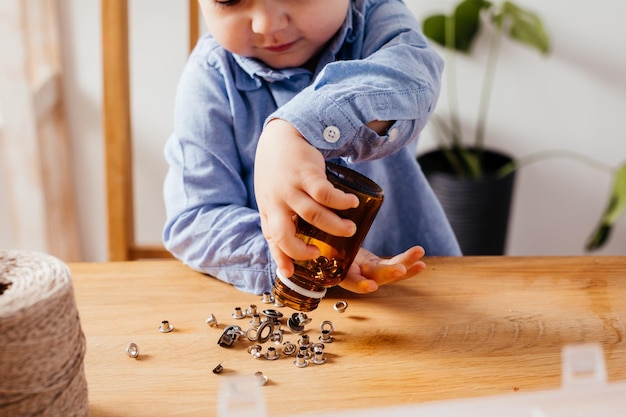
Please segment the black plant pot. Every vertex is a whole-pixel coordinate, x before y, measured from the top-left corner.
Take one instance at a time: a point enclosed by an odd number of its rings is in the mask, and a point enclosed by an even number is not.
[[[497,177],[494,173],[500,168],[513,160],[509,156],[493,151],[483,151],[485,175],[479,179],[463,179],[454,175],[445,157],[441,151],[437,150],[422,155],[417,158],[429,182],[440,201],[460,244],[461,249],[464,255],[503,255],[505,251],[508,229],[509,218],[515,175],[515,171],[503,178]]]

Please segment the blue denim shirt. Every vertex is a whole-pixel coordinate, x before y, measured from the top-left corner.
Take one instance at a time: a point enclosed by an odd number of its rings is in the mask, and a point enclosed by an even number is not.
[[[188,60],[177,89],[174,130],[165,147],[165,157],[170,167],[163,187],[167,216],[163,237],[166,248],[192,268],[230,283],[240,290],[258,294],[271,289],[275,276],[276,266],[262,233],[253,185],[255,148],[264,124],[270,118],[281,118],[290,122],[329,160],[342,163],[374,180],[384,189],[385,201],[363,245],[378,256],[393,256],[415,245],[424,246],[427,255],[460,255],[458,244],[439,204],[415,159],[416,139],[432,113],[439,95],[442,60],[428,44],[412,14],[400,0],[353,0],[343,26],[322,54],[315,73],[302,68],[273,69],[256,60],[234,55],[225,50],[208,34],[201,38]],[[386,135],[380,136],[364,125],[372,120],[395,120]],[[280,170],[281,162],[277,154],[276,169]]]

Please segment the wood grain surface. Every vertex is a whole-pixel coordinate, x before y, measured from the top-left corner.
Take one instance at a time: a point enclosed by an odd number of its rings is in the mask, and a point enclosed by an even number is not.
[[[270,381],[262,387],[269,416],[283,416],[309,412],[369,407],[556,389],[561,385],[561,348],[569,343],[600,342],[604,348],[609,381],[626,381],[626,257],[468,257],[460,258],[426,258],[428,269],[414,278],[384,287],[371,295],[354,295],[335,287],[316,310],[307,315],[313,320],[305,328],[311,340],[318,341],[321,321],[332,321],[334,341],[326,345],[327,364],[296,368],[291,357],[282,357],[275,361],[251,358],[246,349],[253,343],[242,337],[229,349],[216,344],[225,327],[232,324],[248,329],[250,319],[236,320],[231,317],[234,308],[256,305],[258,310],[275,307],[262,303],[259,296],[244,293],[211,277],[192,271],[176,261],[154,261],[70,264],[82,327],[87,339],[86,369],[92,417],[151,416],[216,416],[219,382],[230,375],[251,375],[260,370]],[[131,341],[139,345],[140,355],[136,360],[128,357],[124,350]],[[169,334],[157,331],[162,320],[168,320],[176,329]],[[342,299],[350,304],[344,313],[335,312],[332,305]],[[204,320],[213,313],[220,324],[216,329],[208,326]],[[283,326],[285,339],[297,343],[299,336]],[[221,362],[224,372],[215,375],[211,370]],[[282,307],[283,314],[288,318],[294,311]],[[263,351],[274,344],[264,343]]]

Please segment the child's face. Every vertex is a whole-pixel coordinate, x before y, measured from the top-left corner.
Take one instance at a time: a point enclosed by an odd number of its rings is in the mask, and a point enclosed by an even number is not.
[[[256,58],[276,69],[303,66],[316,56],[341,27],[345,19],[350,0],[199,0],[202,13],[210,32],[218,42],[227,50],[242,56]]]

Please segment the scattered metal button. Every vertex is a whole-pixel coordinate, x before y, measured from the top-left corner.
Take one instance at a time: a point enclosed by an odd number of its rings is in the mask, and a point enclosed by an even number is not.
[[[296,367],[303,368],[308,366],[309,362],[304,355],[300,354],[299,353],[296,357],[295,361],[294,359],[294,364]]]
[[[234,325],[226,328],[218,340],[218,345],[225,347],[230,347],[237,340],[239,336],[246,335],[239,326],[234,326]]]
[[[256,313],[255,313],[251,316],[250,325],[253,327],[258,328],[261,324],[262,321],[260,315]]]
[[[296,351],[296,345],[288,341],[285,341],[283,344],[282,348],[282,352],[284,355],[289,356],[293,355]]]
[[[267,320],[262,323],[259,327],[257,333],[257,341],[262,344],[268,341],[270,337],[274,332],[275,328],[275,323],[271,320]]]
[[[264,292],[262,295],[261,302],[267,304],[271,304],[274,302],[274,298],[270,292]]]
[[[310,350],[315,353],[315,352],[324,351],[325,345],[322,343],[315,343],[310,346]]]
[[[255,376],[257,379],[258,384],[262,386],[267,384],[268,380],[268,377],[264,375],[261,371],[257,371],[256,373],[255,371]]]
[[[303,356],[307,359],[310,359],[313,355],[311,351],[309,351],[308,347],[304,346],[300,346],[299,348],[298,355],[302,355]]]
[[[262,311],[265,316],[269,319],[276,320],[278,320],[283,317],[283,313],[274,309],[266,309]]]
[[[280,356],[276,348],[271,346],[269,346],[264,356],[268,360],[277,360],[279,357]]]
[[[293,313],[287,323],[289,328],[295,333],[299,333],[303,331],[306,324],[310,323],[312,319],[308,317],[305,313],[297,312],[298,313]]]
[[[258,327],[251,327],[247,329],[246,333],[246,337],[251,341],[257,341],[258,335]]]
[[[342,313],[347,309],[348,305],[348,303],[344,300],[340,300],[342,301],[338,301],[334,304],[333,308],[340,313]]]
[[[215,374],[218,374],[222,372],[224,368],[223,367],[221,363],[220,363],[211,371]]]
[[[298,341],[298,344],[303,347],[308,348],[311,344],[309,336],[307,334],[303,334]]]
[[[242,311],[241,307],[235,307],[233,313],[232,312],[232,317],[236,319],[242,319],[245,317],[245,313]]]
[[[315,351],[314,353],[314,356],[312,360],[313,363],[319,365],[326,363],[326,357],[325,359],[323,350],[319,351]]]
[[[327,343],[332,343],[334,339],[335,338],[331,335],[331,331],[327,329],[326,329],[322,331],[322,333],[319,338],[320,342]]]
[[[246,314],[248,317],[252,317],[257,314],[257,306],[253,304],[251,304],[246,310]]]
[[[247,351],[253,358],[257,359],[261,357],[261,352],[262,348],[260,345],[256,344],[248,347]]]
[[[293,316],[287,321],[287,325],[292,332],[296,333],[300,333],[305,330],[304,329],[304,325],[300,325],[294,317]]]
[[[295,315],[295,318],[300,325],[304,325],[309,324],[312,320],[312,319],[308,317],[306,313],[300,312],[296,313],[293,314],[292,317]]]
[[[280,330],[275,330],[270,336],[269,340],[273,342],[277,345],[279,345],[282,343],[283,339],[283,331],[279,329]]]
[[[320,331],[323,332],[325,331],[323,330],[328,330],[329,333],[332,333],[334,330],[333,322],[326,320],[320,324]]]
[[[137,344],[131,342],[126,348],[125,351],[128,356],[132,358],[137,358],[139,355],[139,349]]]
[[[162,321],[160,326],[159,327],[159,331],[163,333],[168,333],[174,330],[174,326],[166,320]]]
[[[210,326],[211,327],[216,327],[218,326],[218,322],[215,316],[211,313],[209,317],[206,320],[206,324]]]

